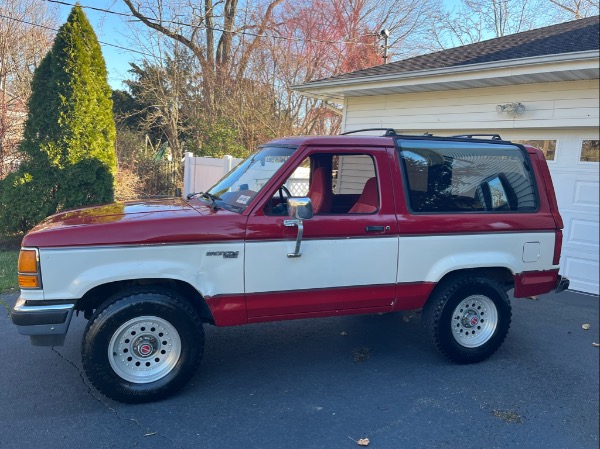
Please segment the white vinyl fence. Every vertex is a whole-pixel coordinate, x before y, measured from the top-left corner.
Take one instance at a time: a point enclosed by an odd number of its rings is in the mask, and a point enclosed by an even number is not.
[[[221,178],[242,161],[242,159],[234,158],[231,156],[225,156],[221,159],[204,157],[194,157],[192,153],[188,152],[185,156],[184,163],[184,170],[183,193],[184,197],[191,193],[204,192],[217,183]]]
[[[184,197],[191,193],[205,192],[213,186],[226,174],[238,165],[243,159],[234,158],[228,155],[221,159],[204,157],[196,157],[191,153],[187,152],[185,156],[184,161],[184,169],[183,192]],[[287,181],[286,185],[290,192],[294,196],[306,196],[308,191],[310,171],[308,167],[298,167]],[[261,188],[264,183],[252,187],[257,190]]]

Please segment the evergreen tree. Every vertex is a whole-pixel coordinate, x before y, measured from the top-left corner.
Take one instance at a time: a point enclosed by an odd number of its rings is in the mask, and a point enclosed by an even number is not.
[[[29,111],[25,125],[24,138],[20,148],[25,157],[25,161],[17,172],[8,177],[0,183],[0,230],[11,232],[23,232],[31,228],[37,221],[57,211],[86,205],[110,202],[114,196],[113,178],[116,168],[115,137],[116,133],[112,110],[111,90],[107,82],[107,71],[97,38],[81,7],[77,5],[72,10],[66,22],[59,30],[51,50],[41,62],[32,80],[32,94],[28,103]]]

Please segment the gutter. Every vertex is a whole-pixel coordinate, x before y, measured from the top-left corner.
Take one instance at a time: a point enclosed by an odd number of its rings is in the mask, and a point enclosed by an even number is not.
[[[314,93],[321,88],[327,88],[348,87],[356,85],[413,79],[414,80],[464,73],[468,73],[472,76],[474,72],[480,72],[498,69],[510,69],[520,67],[533,67],[563,63],[590,62],[590,68],[598,68],[599,50],[589,50],[591,51],[574,52],[497,61],[492,62],[472,64],[414,71],[362,77],[357,78],[336,80],[331,78],[307,83],[300,85],[291,86],[290,89],[301,93]]]

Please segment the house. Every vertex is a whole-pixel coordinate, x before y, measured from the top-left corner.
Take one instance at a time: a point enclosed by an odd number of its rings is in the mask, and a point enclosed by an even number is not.
[[[346,131],[368,128],[393,128],[405,134],[432,133],[442,135],[499,133],[504,139],[533,144],[545,152],[552,175],[560,208],[565,224],[561,270],[571,281],[571,289],[599,294],[599,102],[599,17],[595,16],[437,52],[307,83],[292,88],[304,95],[332,101],[343,105],[342,128]]]

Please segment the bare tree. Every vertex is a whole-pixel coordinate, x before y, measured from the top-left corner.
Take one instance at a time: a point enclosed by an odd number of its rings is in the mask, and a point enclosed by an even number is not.
[[[532,29],[598,14],[598,3],[594,0],[461,0],[456,7],[449,9],[444,7],[430,12],[430,37],[428,50],[432,51],[453,47],[459,45],[465,45],[492,38],[499,37]]]
[[[257,19],[251,23],[240,23],[239,18],[238,0],[226,0],[222,1],[204,0],[203,4],[195,1],[186,2],[155,0],[123,0],[135,17],[148,27],[182,44],[194,55],[201,69],[205,108],[210,110],[216,106],[223,93],[228,91],[231,81],[243,79],[251,56],[259,45],[260,38],[270,26],[274,10],[284,0],[270,0],[263,6],[261,1],[256,5],[246,4],[246,9],[253,9],[253,13],[245,15],[246,20],[250,17]],[[246,33],[243,40],[239,38],[240,33]]]
[[[560,20],[570,20],[593,16],[599,14],[599,3],[594,0],[548,0],[552,5],[556,7],[556,17]]]
[[[283,4],[275,16],[276,25],[272,32],[273,38],[265,41],[262,56],[252,68],[254,78],[270,84],[278,97],[277,112],[278,116],[286,119],[282,133],[331,134],[339,132],[341,124],[341,107],[331,102],[302,96],[291,90],[291,86],[370,67],[383,63],[379,32],[384,28],[390,30],[391,53],[393,57],[404,57],[413,55],[418,42],[426,30],[426,12],[437,5],[437,0],[342,0],[334,2],[326,0],[297,0]]]
[[[4,177],[17,159],[16,150],[21,137],[22,127],[26,114],[26,104],[31,92],[30,83],[35,69],[51,46],[56,26],[56,10],[36,0],[3,0],[0,6],[0,180]]]

